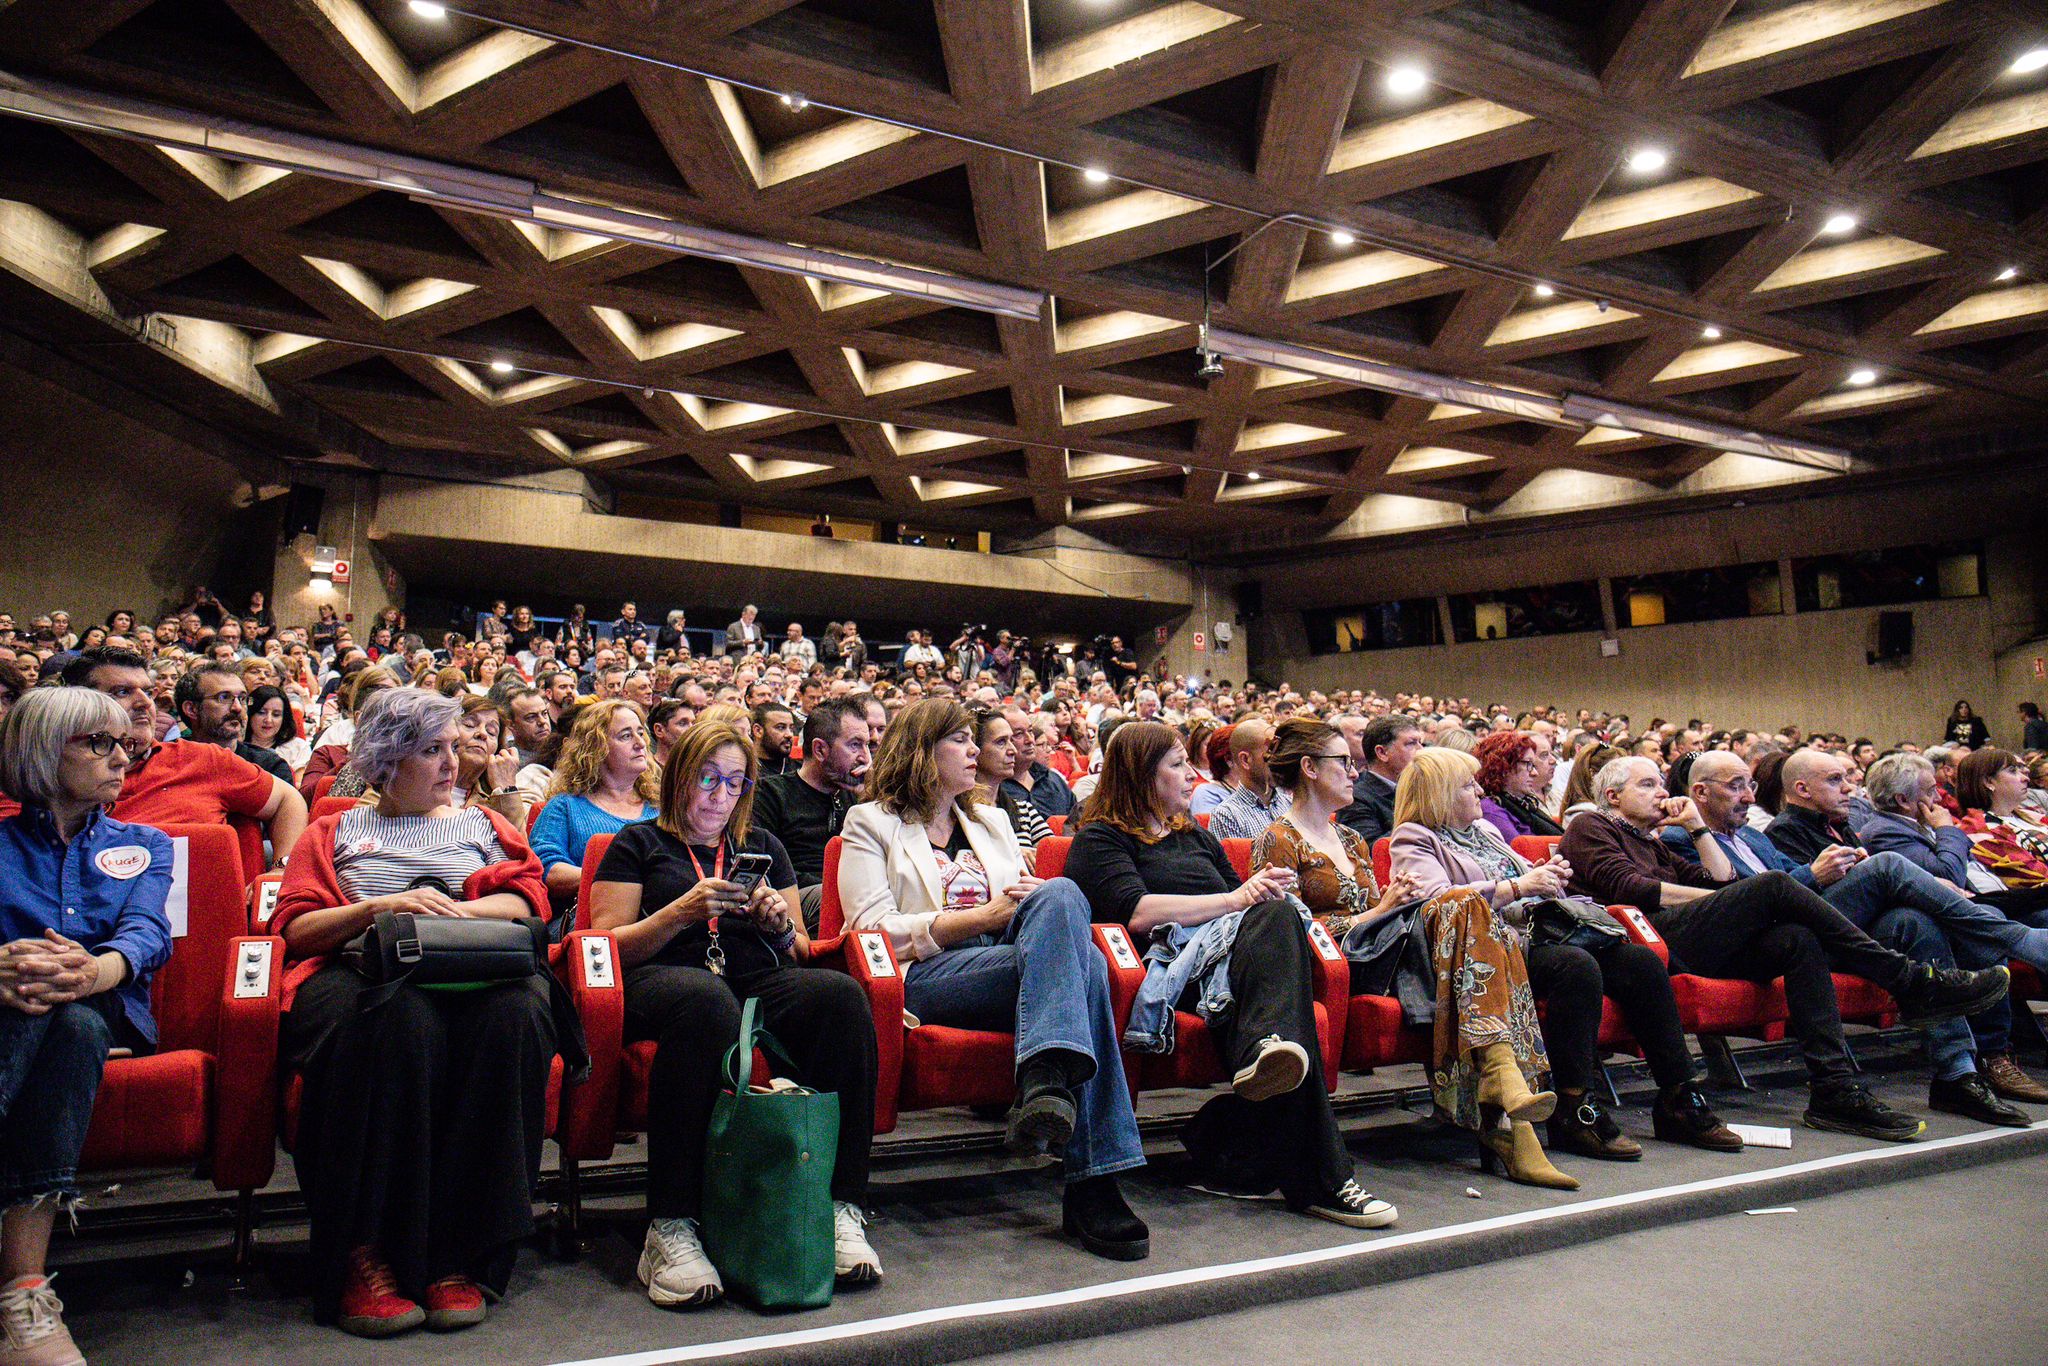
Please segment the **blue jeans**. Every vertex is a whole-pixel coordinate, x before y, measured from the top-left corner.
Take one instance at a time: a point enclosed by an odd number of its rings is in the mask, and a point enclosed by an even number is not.
[[[1019,1067],[1042,1050],[1058,1047],[1093,1062],[1093,1076],[1075,1091],[1076,1124],[1065,1150],[1065,1179],[1069,1182],[1141,1166],[1144,1158],[1123,1069],[1108,987],[1106,962],[1091,940],[1089,902],[1070,879],[1049,880],[1023,902],[1001,936],[981,936],[909,966],[905,972],[905,1007],[924,1023],[1016,1034],[1015,1056]]]
[[[67,1208],[77,1200],[76,1171],[114,1031],[109,1019],[94,1002],[114,999],[104,996],[66,1003],[38,1016],[0,1005],[0,1208],[10,1208],[52,1197]]]
[[[1949,887],[1896,852],[1884,852],[1864,860],[1822,894],[1827,901],[1874,938],[1920,961],[1975,970],[1996,966],[2015,956],[2038,967],[2048,963],[2048,931],[2021,924]],[[2010,1048],[2011,1006],[2003,1001],[1963,1022],[1952,1020],[1927,1028],[1928,1048],[1937,1079],[1949,1080],[1974,1072],[1974,1052],[2001,1053]]]

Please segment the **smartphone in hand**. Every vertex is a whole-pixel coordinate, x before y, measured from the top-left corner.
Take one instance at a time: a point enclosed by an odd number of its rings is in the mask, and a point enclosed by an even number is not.
[[[772,867],[773,860],[769,854],[756,852],[741,853],[737,858],[730,880],[750,898],[754,890],[766,877]]]

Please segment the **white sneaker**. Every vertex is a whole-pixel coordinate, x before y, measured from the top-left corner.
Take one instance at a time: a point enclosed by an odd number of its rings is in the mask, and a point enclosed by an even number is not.
[[[835,1201],[835,1274],[838,1281],[849,1284],[871,1284],[880,1280],[883,1274],[878,1256],[865,1236],[866,1215],[854,1203]]]
[[[713,1304],[723,1296],[722,1281],[705,1254],[695,1220],[686,1218],[655,1219],[650,1225],[638,1267],[638,1275],[653,1303],[665,1307],[699,1307]]]
[[[1348,1179],[1337,1191],[1309,1206],[1305,1212],[1312,1216],[1354,1228],[1384,1228],[1396,1222],[1399,1212],[1392,1204],[1376,1198],[1359,1186],[1355,1180]]]
[[[1289,1092],[1300,1086],[1308,1074],[1309,1058],[1300,1044],[1282,1040],[1278,1035],[1270,1035],[1261,1041],[1258,1053],[1253,1061],[1237,1072],[1233,1080],[1233,1088],[1237,1095],[1249,1102],[1260,1102]]]
[[[85,1366],[85,1359],[78,1350],[62,1320],[62,1304],[56,1297],[49,1277],[23,1278],[0,1289],[0,1361],[12,1366]]]

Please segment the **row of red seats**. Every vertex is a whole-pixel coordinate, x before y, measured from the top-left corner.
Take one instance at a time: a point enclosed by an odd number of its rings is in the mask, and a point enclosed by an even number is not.
[[[88,1135],[81,1169],[99,1175],[188,1163],[238,1198],[237,1257],[247,1256],[253,1195],[270,1182],[279,1140],[289,1149],[296,1127],[299,1078],[279,1076],[278,1044],[284,945],[266,932],[283,874],[270,872],[246,883],[237,834],[220,826],[165,826],[181,850],[185,926],[151,988],[161,1047],[153,1056],[110,1060]],[[851,973],[869,995],[879,1046],[876,1131],[893,1131],[900,1110],[1007,1103],[1013,1091],[1014,1043],[1011,1034],[905,1024],[901,968],[885,934],[845,931],[836,887],[839,841],[827,845],[822,921],[813,960]],[[611,935],[589,929],[588,887],[610,841],[598,836],[587,851],[574,929],[553,960],[576,1002],[595,1063],[589,1081],[565,1088],[558,1061],[547,1093],[548,1130],[560,1145],[568,1209],[575,1218],[578,1165],[610,1156],[619,1131],[644,1128],[653,1043],[625,1044],[622,975]],[[1312,933],[1316,1017],[1327,1082],[1334,1089],[1339,1072],[1426,1060],[1430,1032],[1406,1025],[1393,999],[1350,994],[1348,963],[1319,926]],[[1787,1016],[1781,983],[1762,984],[1679,973],[1672,978],[1682,1023],[1694,1035],[1780,1039]],[[1126,1073],[1133,1091],[1214,1085],[1228,1075],[1199,1016],[1177,1014],[1178,1047],[1172,1055],[1126,1055]],[[1093,932],[1108,965],[1119,1030],[1126,1022],[1145,970],[1125,928],[1103,924]],[[1836,976],[1844,1018],[1886,1024],[1897,1018],[1889,996],[1859,979]],[[1663,940],[1639,911],[1611,907],[1633,940],[1669,959]],[[1036,873],[1061,876],[1071,840],[1057,836],[1039,846]],[[1610,1003],[1600,1039],[1609,1051],[1632,1047]],[[2029,999],[2044,995],[2040,977],[2015,964],[2014,994]],[[1223,846],[1241,876],[1249,872],[1250,842],[1228,839]],[[1547,858],[1554,840],[1517,840],[1524,857]],[[1376,865],[1386,857],[1384,840],[1373,849]]]

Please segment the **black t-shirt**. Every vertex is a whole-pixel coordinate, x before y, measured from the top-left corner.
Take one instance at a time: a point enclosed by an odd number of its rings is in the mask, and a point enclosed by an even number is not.
[[[527,627],[510,626],[507,630],[507,647],[510,652],[516,653],[530,649],[533,641],[540,638],[544,633],[539,626]]]
[[[752,819],[755,827],[779,839],[796,871],[799,886],[808,886],[822,882],[825,846],[839,832],[847,812],[857,799],[853,794],[822,793],[805,781],[798,771],[763,778],[756,790]]]
[[[1089,900],[1096,919],[1128,925],[1138,902],[1147,894],[1201,896],[1234,891],[1241,883],[1215,835],[1192,823],[1150,844],[1099,820],[1085,825],[1075,838],[1065,866],[1065,875],[1076,883]]]
[[[707,876],[714,875],[717,849],[690,845],[650,821],[629,825],[616,834],[594,881],[640,884],[642,890],[641,913],[643,917],[663,908],[697,884],[699,863]],[[783,961],[757,923],[749,918],[729,915],[720,918],[720,942],[725,955],[729,977],[771,969]],[[701,921],[680,931],[649,961],[676,966],[704,966],[709,943],[709,929]],[[766,881],[770,887],[783,891],[796,885],[796,875],[783,844],[772,835],[753,828],[739,851],[769,854],[773,862]],[[730,879],[736,859],[728,848],[725,875]],[[691,861],[690,850],[695,849],[696,865]]]

